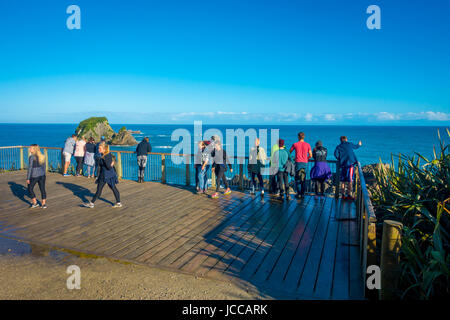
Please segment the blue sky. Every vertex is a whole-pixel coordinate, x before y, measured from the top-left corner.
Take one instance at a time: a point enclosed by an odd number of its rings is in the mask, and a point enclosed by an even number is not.
[[[92,115],[107,115],[111,123],[190,123],[194,120],[216,123],[401,124],[446,125],[450,124],[450,2],[445,0],[414,1],[350,0],[293,1],[231,0],[180,1],[48,0],[0,1],[0,122],[77,122]],[[81,30],[68,30],[66,26],[66,7],[76,3],[81,9]],[[366,7],[376,3],[381,9],[381,30],[369,30],[366,26]]]

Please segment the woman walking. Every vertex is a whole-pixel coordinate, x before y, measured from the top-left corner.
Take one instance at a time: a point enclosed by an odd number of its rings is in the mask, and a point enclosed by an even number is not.
[[[251,148],[249,155],[249,161],[248,170],[251,177],[251,189],[250,194],[255,194],[255,190],[256,186],[255,177],[257,177],[259,182],[260,192],[261,190],[261,196],[264,195],[264,185],[263,178],[261,173],[261,169],[265,166],[267,160],[267,156],[264,148],[260,147],[260,142],[259,138],[255,138],[255,146]]]
[[[30,208],[36,208],[40,206],[37,201],[36,196],[34,192],[34,188],[37,183],[41,192],[42,202],[42,208],[45,209],[47,208],[46,201],[46,192],[45,188],[46,174],[46,160],[44,154],[42,154],[38,145],[36,144],[32,144],[29,149],[29,162],[27,174],[27,182],[29,194],[32,199],[32,204]]]
[[[96,147],[94,138],[90,137],[88,141],[88,143],[86,143],[85,150],[86,150],[84,158],[84,163],[87,167],[87,177],[89,178],[94,177],[95,165],[95,160],[94,155],[95,157],[95,151]]]
[[[227,164],[231,172],[233,172],[232,167],[225,150],[223,150],[222,145],[220,141],[216,140],[214,143],[214,148],[211,154],[212,159],[214,164],[212,169],[216,176],[216,192],[210,197],[215,198],[219,198],[219,193],[218,193],[220,186],[222,180],[226,189],[223,195],[227,195],[231,193],[225,174],[227,170]]]
[[[94,208],[94,203],[101,195],[103,188],[107,184],[113,192],[115,197],[116,203],[113,207],[116,208],[122,207],[120,200],[120,194],[118,190],[116,185],[118,181],[117,175],[114,167],[115,163],[113,156],[110,152],[109,147],[110,146],[103,142],[98,146],[98,150],[102,155],[98,160],[99,172],[98,177],[96,181],[97,185],[97,189],[96,193],[93,198],[89,203],[84,203],[84,207],[85,206],[89,208]]]
[[[84,136],[82,137],[76,141],[74,154],[76,161],[77,164],[76,169],[76,176],[78,177],[82,175],[83,167],[83,162],[85,154],[86,148],[85,150],[86,144],[86,140]]]
[[[321,141],[317,141],[314,148],[312,152],[315,163],[310,173],[311,180],[313,181],[315,189],[315,198],[317,199],[318,196],[324,196],[325,181],[331,177],[331,170],[327,162],[327,148],[323,147],[323,146]]]

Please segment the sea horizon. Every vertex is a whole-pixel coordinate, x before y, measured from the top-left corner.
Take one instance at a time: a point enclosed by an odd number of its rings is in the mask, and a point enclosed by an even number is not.
[[[227,149],[226,130],[246,129],[254,129],[259,135],[259,130],[267,129],[267,140],[261,143],[270,153],[271,145],[271,130],[279,129],[279,138],[284,139],[288,148],[297,141],[297,133],[301,131],[305,132],[306,136],[305,140],[314,148],[315,143],[320,140],[328,150],[328,160],[334,160],[333,151],[339,143],[339,136],[346,135],[352,142],[356,143],[361,139],[363,146],[355,152],[362,165],[378,163],[390,163],[393,155],[396,159],[399,154],[410,156],[419,153],[426,157],[433,157],[433,147],[439,148],[438,130],[443,138],[448,126],[429,126],[363,125],[309,125],[281,124],[264,125],[244,124],[213,124],[207,123],[202,125],[202,132],[203,136],[206,130],[215,129],[222,133],[226,149]],[[0,146],[30,145],[36,143],[43,147],[62,147],[67,137],[75,132],[78,123],[0,123]],[[116,132],[123,126],[131,130],[141,131],[141,133],[133,135],[139,143],[147,135],[155,153],[171,153],[173,147],[181,143],[182,138],[172,139],[172,133],[177,129],[185,129],[191,133],[191,151],[183,150],[183,153],[196,153],[194,130],[194,124],[133,124],[109,123]],[[235,143],[233,148],[234,156],[247,156],[249,148],[254,144],[246,137],[244,146],[239,146]],[[136,146],[113,146],[113,149],[120,150],[134,151]]]

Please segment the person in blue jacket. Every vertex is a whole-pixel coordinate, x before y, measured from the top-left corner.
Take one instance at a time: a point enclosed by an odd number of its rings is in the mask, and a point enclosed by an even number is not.
[[[136,150],[138,167],[139,167],[138,176],[138,181],[139,183],[143,183],[144,181],[146,165],[147,165],[147,159],[148,155],[152,150],[151,144],[149,142],[149,138],[145,137],[137,146]]]
[[[342,199],[354,200],[352,193],[352,187],[354,179],[354,166],[357,162],[356,156],[353,150],[360,148],[363,144],[360,140],[358,144],[356,144],[349,142],[346,136],[341,136],[340,139],[341,143],[337,146],[335,150],[334,155],[338,161],[338,164],[340,168],[340,181],[342,184],[341,188],[342,192]]]

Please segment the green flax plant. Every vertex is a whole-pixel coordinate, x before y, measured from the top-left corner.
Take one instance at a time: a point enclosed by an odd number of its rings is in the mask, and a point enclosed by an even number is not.
[[[420,154],[416,153],[412,156],[399,155],[396,165],[393,157],[389,166],[380,166],[375,172],[377,186],[373,189],[372,198],[379,221],[390,219],[402,222],[403,226],[402,235],[402,245],[400,249],[400,259],[401,275],[399,280],[398,297],[404,299],[430,299],[449,296],[450,276],[450,250],[449,246],[450,232],[450,162],[449,145],[445,144],[438,131],[439,143],[439,153],[433,147],[433,157],[429,159]],[[447,138],[450,138],[450,131],[446,129]]]

